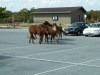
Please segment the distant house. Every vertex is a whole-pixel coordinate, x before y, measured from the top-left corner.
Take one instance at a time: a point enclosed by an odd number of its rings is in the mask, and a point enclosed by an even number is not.
[[[82,7],[58,7],[54,8],[39,8],[34,10],[36,11],[32,12],[34,20],[35,21],[46,20],[50,22],[51,23],[55,22],[58,23],[66,24],[70,24],[74,22],[84,22],[84,16],[86,12],[86,10]]]

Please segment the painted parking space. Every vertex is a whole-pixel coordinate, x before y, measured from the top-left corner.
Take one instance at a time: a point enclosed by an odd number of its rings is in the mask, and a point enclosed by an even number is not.
[[[100,68],[100,63],[99,65],[100,57],[100,49],[99,45],[100,43],[99,39],[100,37],[91,37],[79,36],[71,35],[67,36],[63,36],[62,40],[59,40],[59,44],[58,45],[54,39],[53,42],[54,43],[46,43],[43,39],[43,43],[41,44],[39,44],[39,38],[34,41],[36,43],[28,43],[29,38],[26,37],[29,36],[29,32],[28,32],[27,28],[23,29],[4,29],[0,30],[0,35],[3,35],[1,36],[0,37],[0,75],[96,75],[100,74],[99,70]]]

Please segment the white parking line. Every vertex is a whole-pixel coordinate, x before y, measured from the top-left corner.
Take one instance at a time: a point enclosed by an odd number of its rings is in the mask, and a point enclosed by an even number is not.
[[[54,71],[60,70],[63,69],[68,68],[79,65],[77,64],[73,65],[68,66],[55,69],[43,72],[35,74],[33,75],[39,75],[47,73]],[[82,65],[93,67],[100,68],[100,66],[92,65],[88,65],[84,64]]]
[[[82,64],[94,61],[99,60],[100,60],[100,58],[96,58],[98,59],[91,60],[84,62],[82,62]]]
[[[18,49],[27,47],[34,46],[32,45],[28,46],[26,46],[16,47],[8,48],[0,49],[0,51],[3,50],[7,50],[14,49]]]
[[[27,55],[30,56],[39,55],[51,53],[59,52],[63,51],[72,50],[84,48],[90,47],[88,46],[83,46],[81,47],[74,48],[70,49],[66,49],[57,51],[48,52],[40,53],[31,55]]]
[[[5,55],[3,56],[8,56],[16,58],[20,58],[33,60],[43,61],[47,62],[51,62],[64,64],[68,64],[79,65],[85,65],[89,66],[85,63],[87,63],[95,61],[100,60],[100,58],[99,58],[92,60],[87,61],[80,63],[75,63],[69,62],[57,61],[44,59],[35,58],[31,58],[26,56],[13,56],[9,55]]]
[[[33,75],[38,75],[43,74],[54,71],[66,68],[71,67],[76,65],[71,65],[69,66],[63,67],[51,70],[39,73]]]
[[[100,68],[100,66],[94,65],[82,64],[76,64],[82,66],[86,66],[91,67]]]
[[[65,69],[65,68],[73,67],[73,66],[77,66],[80,65],[80,66],[89,66],[89,67],[96,67],[96,68],[100,68],[100,66],[96,66],[96,65],[88,65],[88,64],[83,64],[83,63],[88,63],[88,62],[96,61],[96,60],[100,60],[100,58],[88,61],[90,61],[82,62],[82,63],[71,63],[71,64],[74,64],[69,66],[66,66],[66,67],[61,67],[61,68],[53,69],[53,70],[45,71],[45,72],[40,72],[40,73],[37,73],[33,75],[41,75],[42,74],[48,73],[53,71],[57,71],[57,70]],[[68,63],[68,62],[63,62],[63,63]],[[69,64],[70,64],[70,63]]]
[[[43,61],[48,62],[52,62],[57,63],[66,64],[79,65],[88,66],[95,67],[99,67],[100,69],[100,66],[92,65],[85,64],[91,62],[98,60],[100,60],[100,58],[99,58],[92,60],[87,61],[80,63],[75,63],[69,62],[57,61],[44,59],[32,58],[20,56],[16,56],[16,58],[23,58],[33,60]]]
[[[69,66],[63,67],[51,70],[47,71],[34,74],[35,75],[39,75],[50,72],[60,70],[66,68],[72,67],[75,66],[80,66],[78,65],[83,66],[93,67],[100,68],[100,66],[92,65],[85,64],[91,62],[98,60],[100,60],[100,58],[99,58],[92,60],[87,61],[80,63],[75,63],[69,62],[57,61],[44,59],[32,58],[31,58],[24,56],[12,56],[10,57],[21,58],[33,60],[43,61],[48,62],[52,62],[64,64],[72,64]],[[7,56],[11,56],[9,55],[4,55]]]
[[[39,75],[47,73],[54,71],[60,70],[66,68],[80,65],[93,67],[97,67],[100,68],[100,66],[92,65],[87,65],[86,63],[98,60],[100,60],[100,58],[92,60],[86,61],[87,62],[77,63],[67,62],[59,61],[49,60],[45,59],[31,58],[30,58],[26,56],[10,56],[12,57],[19,58],[23,58],[36,60],[40,61],[53,62],[65,64],[72,64],[69,66],[67,66],[55,69],[47,71],[34,74],[35,75]],[[57,52],[66,51],[66,50],[58,50],[60,51],[55,51],[43,53],[35,54],[33,55],[39,55],[44,54],[53,53]],[[17,49],[25,47],[31,47],[29,46],[25,46],[21,47],[16,47],[10,48],[0,49],[1,50],[15,49]],[[82,46],[84,47],[79,47],[70,49],[66,49],[69,50],[73,50],[77,49],[86,48],[90,46]],[[6,55],[9,56],[11,55]],[[32,55],[28,55],[31,56],[32,56]],[[32,44],[31,46],[33,46]]]

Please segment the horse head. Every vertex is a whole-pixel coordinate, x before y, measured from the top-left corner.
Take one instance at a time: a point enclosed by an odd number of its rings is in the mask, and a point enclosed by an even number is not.
[[[57,24],[55,23],[53,23],[53,26],[57,26]]]

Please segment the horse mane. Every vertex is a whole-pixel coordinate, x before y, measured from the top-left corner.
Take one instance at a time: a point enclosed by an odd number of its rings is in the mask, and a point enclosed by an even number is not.
[[[50,23],[48,21],[44,21],[43,23],[44,25],[48,25]]]
[[[52,27],[54,26],[47,21],[44,21],[43,24],[48,26]]]

